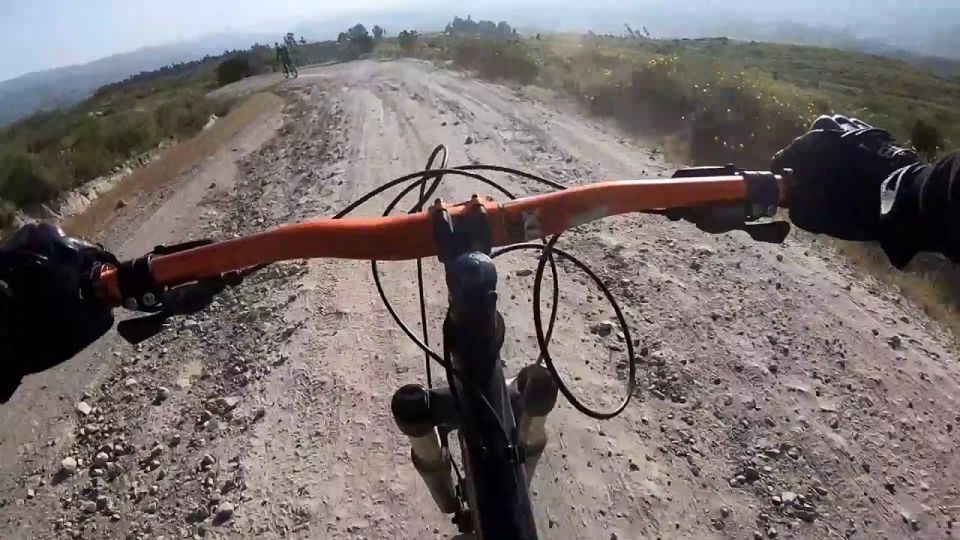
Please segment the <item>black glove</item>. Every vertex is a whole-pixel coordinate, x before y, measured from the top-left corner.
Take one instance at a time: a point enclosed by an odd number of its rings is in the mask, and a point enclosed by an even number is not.
[[[773,163],[774,170],[788,168],[794,171],[789,196],[790,217],[796,225],[809,231],[850,240],[878,240],[881,211],[881,184],[894,171],[919,162],[916,153],[897,146],[890,134],[858,120],[837,115],[821,117],[813,123],[809,132],[798,138],[774,156]]]
[[[47,224],[32,224],[22,227],[6,245],[0,248],[0,379],[0,402],[7,401],[25,375],[41,371],[67,360],[112,328],[113,318],[110,306],[98,299],[93,288],[92,274],[104,263],[116,264],[116,258],[98,246],[66,236],[58,227]]]

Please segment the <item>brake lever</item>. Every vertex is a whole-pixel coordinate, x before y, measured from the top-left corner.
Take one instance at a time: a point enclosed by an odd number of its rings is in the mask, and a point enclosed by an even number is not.
[[[172,316],[193,314],[201,311],[210,305],[217,294],[221,293],[228,285],[228,279],[223,277],[205,279],[194,283],[183,285],[163,291],[159,296],[158,303],[159,310],[145,316],[128,319],[117,324],[117,332],[127,341],[132,344],[137,344],[158,334],[163,328],[164,323]]]
[[[143,283],[149,275],[149,257],[155,255],[164,255],[186,250],[211,243],[211,240],[197,240],[171,246],[158,246],[148,255],[140,259],[139,267],[145,280],[137,283],[145,286],[134,298],[139,297],[141,301],[130,302],[124,305],[129,309],[149,313],[149,315],[128,319],[117,324],[117,332],[130,344],[138,344],[156,335],[161,331],[166,320],[173,316],[194,314],[201,311],[210,305],[215,297],[228,287],[239,285],[245,277],[265,267],[261,265],[240,271],[223,274],[170,288],[163,288],[151,283]]]
[[[673,178],[712,176],[741,175],[747,178],[751,200],[740,204],[672,209],[659,212],[674,221],[683,219],[690,222],[706,233],[716,234],[739,230],[747,233],[753,240],[768,243],[782,243],[789,234],[791,228],[789,222],[775,219],[776,209],[775,203],[779,197],[769,173],[758,173],[741,170],[732,165],[719,167],[699,167],[677,170]]]

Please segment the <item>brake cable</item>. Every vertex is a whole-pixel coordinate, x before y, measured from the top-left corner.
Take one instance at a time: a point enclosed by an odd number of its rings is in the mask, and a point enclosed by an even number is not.
[[[636,387],[636,359],[628,325],[620,307],[600,278],[584,263],[571,254],[555,247],[560,235],[554,235],[542,244],[534,243],[517,244],[493,251],[492,258],[518,250],[540,250],[541,254],[534,281],[533,314],[539,352],[538,363],[543,363],[554,378],[561,392],[574,408],[591,418],[608,419],[618,415],[627,407]],[[612,306],[626,342],[629,369],[625,397],[613,411],[598,411],[590,408],[577,398],[563,381],[549,352],[549,344],[553,334],[559,307],[559,278],[554,254],[572,263],[598,285],[605,298]],[[410,182],[386,207],[383,216],[389,215],[412,190],[419,188],[419,198],[407,213],[420,212],[437,190],[446,175],[464,177],[486,184],[512,200],[516,198],[511,192],[495,181],[484,176],[479,172],[497,172],[527,179],[557,190],[564,190],[566,186],[530,173],[507,167],[476,164],[447,168],[448,150],[440,144],[432,152],[424,170],[404,175],[379,186],[361,197],[335,215],[334,219],[345,217],[362,204],[389,189],[405,182]],[[422,259],[417,259],[417,273],[420,316],[423,339],[419,338],[397,313],[384,290],[376,261],[371,262],[374,283],[387,311],[405,334],[424,352],[428,387],[432,387],[432,378],[429,360],[433,360],[446,369],[449,375],[462,379],[446,358],[442,357],[430,347],[427,325]],[[544,333],[540,292],[546,266],[549,262],[551,270],[552,303],[547,328]],[[442,153],[438,168],[432,167]],[[492,405],[486,404],[495,415]]]

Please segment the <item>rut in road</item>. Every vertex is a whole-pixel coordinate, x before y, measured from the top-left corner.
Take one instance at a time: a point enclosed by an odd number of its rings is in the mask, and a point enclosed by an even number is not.
[[[955,454],[958,370],[955,345],[940,328],[886,287],[847,268],[813,237],[793,234],[782,246],[755,244],[742,234],[705,236],[690,225],[628,215],[583,226],[560,241],[599,273],[622,302],[641,360],[637,396],[622,416],[606,422],[591,421],[562,401],[547,423],[551,439],[530,490],[543,538],[750,538],[754,535],[802,538],[942,536],[952,522],[960,467]],[[10,511],[9,531],[34,531],[26,536],[188,536],[209,533],[252,538],[449,538],[456,530],[437,511],[408,460],[409,447],[389,416],[389,396],[403,384],[423,381],[422,353],[402,335],[379,302],[367,262],[311,261],[281,265],[227,294],[208,312],[173,324],[170,331],[139,350],[113,344],[123,363],[90,393],[93,420],[81,416],[69,447],[81,463],[76,474],[35,489],[35,497],[3,508]],[[359,62],[307,70],[280,90],[287,101],[283,126],[270,142],[240,161],[235,187],[212,193],[199,206],[207,231],[218,238],[334,212],[388,179],[422,168],[436,143],[450,146],[450,164],[489,163],[523,168],[569,185],[603,179],[666,176],[672,171],[659,154],[557,104],[540,102],[524,93],[415,62]],[[560,318],[551,348],[564,378],[591,407],[610,408],[623,397],[626,358],[619,328],[604,336],[588,329],[614,316],[587,279],[561,264]],[[533,254],[499,258],[500,308],[508,325],[503,357],[511,373],[536,358],[531,301]],[[383,264],[385,288],[403,317],[417,329],[417,294],[412,263]],[[445,301],[438,264],[427,261],[430,334],[438,337]],[[443,199],[463,200],[480,187],[450,178]],[[58,462],[24,477],[24,487],[49,479]],[[518,196],[539,191],[535,184],[517,180],[509,184]],[[361,214],[379,215],[388,197],[361,207]],[[92,479],[101,450],[108,464]]]

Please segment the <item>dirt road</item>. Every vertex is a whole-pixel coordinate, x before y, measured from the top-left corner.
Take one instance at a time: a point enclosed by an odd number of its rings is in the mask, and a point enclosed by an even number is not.
[[[707,237],[689,225],[648,217],[624,217],[584,226],[560,242],[595,268],[621,299],[642,361],[636,397],[623,416],[604,422],[591,421],[563,402],[549,420],[550,443],[533,482],[532,493],[541,537],[569,539],[718,538],[942,538],[950,535],[960,476],[956,447],[960,374],[956,346],[941,329],[883,285],[854,274],[811,237],[792,235],[783,246],[756,245],[742,234]],[[450,538],[456,530],[435,509],[408,459],[408,447],[388,413],[389,398],[400,385],[423,380],[423,360],[379,304],[367,263],[314,261],[279,265],[227,293],[203,314],[172,322],[167,332],[138,348],[110,336],[57,371],[36,376],[0,413],[0,465],[4,471],[0,532],[3,538],[71,537]],[[139,228],[124,228],[126,256],[157,241],[200,236],[223,238],[277,224],[331,214],[381,182],[422,167],[435,144],[448,144],[451,165],[480,162],[520,167],[568,184],[604,179],[668,175],[672,168],[658,153],[557,103],[543,103],[526,94],[416,62],[360,62],[307,70],[278,90],[288,103],[280,115],[266,116],[182,182]],[[560,321],[552,349],[566,378],[588,404],[609,408],[623,396],[625,352],[616,330],[603,337],[588,329],[613,315],[582,275],[563,270]],[[500,260],[500,306],[509,327],[503,354],[512,372],[535,358],[531,303],[533,256],[515,255]],[[384,265],[385,285],[401,314],[416,327],[416,288],[411,264]],[[429,262],[428,297],[437,337],[444,303],[435,262]],[[459,200],[480,188],[450,180],[444,199]],[[530,182],[512,182],[517,195],[539,190]],[[382,212],[383,198],[360,209],[367,216]],[[73,411],[80,400],[92,408],[87,414]],[[120,247],[118,231],[110,231],[111,246]]]

